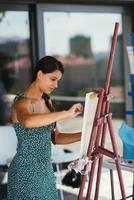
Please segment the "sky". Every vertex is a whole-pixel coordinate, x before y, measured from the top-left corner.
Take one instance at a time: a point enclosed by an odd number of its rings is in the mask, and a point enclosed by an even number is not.
[[[50,55],[56,54],[63,55],[69,55],[69,39],[77,35],[83,35],[89,37],[91,37],[91,41],[92,49],[94,53],[105,52],[109,49],[110,43],[110,37],[112,36],[115,22],[119,22],[119,34],[122,33],[122,20],[120,14],[113,14],[91,13],[77,13],[55,12],[45,12],[43,16],[44,22],[44,27],[45,33],[44,31],[45,42],[46,46],[45,47],[46,53]],[[15,12],[13,11],[7,11],[5,15],[0,22],[0,43],[2,38],[16,38],[25,39],[29,38],[30,32],[29,34],[29,29],[28,12],[22,11]]]

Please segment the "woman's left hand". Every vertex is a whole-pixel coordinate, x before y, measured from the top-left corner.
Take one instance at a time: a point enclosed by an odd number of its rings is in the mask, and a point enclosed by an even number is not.
[[[81,112],[82,114],[83,108],[82,104],[78,103],[76,104],[75,104],[67,111],[69,115],[69,117],[73,118],[80,114]]]

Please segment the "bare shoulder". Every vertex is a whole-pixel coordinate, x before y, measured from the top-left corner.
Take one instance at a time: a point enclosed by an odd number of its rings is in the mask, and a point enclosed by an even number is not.
[[[20,114],[25,112],[31,114],[32,113],[32,109],[31,105],[33,102],[29,99],[24,98],[17,100],[14,104],[12,108],[12,110],[17,111],[15,112],[20,112]]]
[[[15,122],[21,122],[21,123],[23,122],[23,118],[26,116],[30,116],[33,112],[32,103],[30,102],[33,102],[29,99],[23,98],[18,100],[13,104],[12,109],[12,121]]]

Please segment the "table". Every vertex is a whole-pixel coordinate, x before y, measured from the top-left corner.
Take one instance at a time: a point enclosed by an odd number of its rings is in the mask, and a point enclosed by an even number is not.
[[[112,159],[107,159],[109,160],[104,160],[103,163],[103,167],[109,169],[110,171],[110,176],[111,186],[111,190],[112,200],[115,200],[114,185],[113,170],[117,170],[116,169],[115,161]],[[121,163],[120,165],[122,170],[130,172],[134,174],[134,160],[126,159],[121,158]],[[133,196],[134,195],[129,195],[131,196],[127,196],[126,199],[127,199]]]
[[[62,184],[62,180],[59,165],[65,163],[71,162],[79,158],[80,158],[80,156],[79,152],[77,153],[78,152],[73,152],[67,153],[61,148],[57,146],[59,145],[53,145],[52,143],[52,151],[51,162],[56,165],[56,169],[58,174],[57,175],[58,181],[61,186]],[[60,190],[60,199],[63,200],[64,200],[63,190],[61,188]]]

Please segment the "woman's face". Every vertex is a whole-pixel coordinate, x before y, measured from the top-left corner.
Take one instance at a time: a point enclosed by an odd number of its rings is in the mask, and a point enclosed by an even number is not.
[[[48,95],[51,94],[51,93],[54,89],[58,87],[58,82],[61,78],[62,77],[62,73],[58,70],[53,71],[55,72],[48,73],[44,73],[41,71],[38,72],[37,76],[39,81],[39,85],[42,92],[48,94]]]

